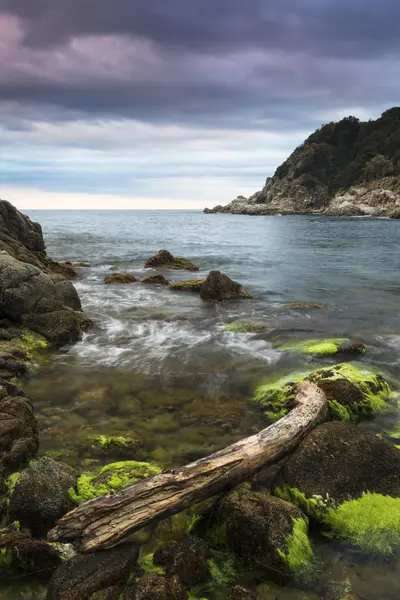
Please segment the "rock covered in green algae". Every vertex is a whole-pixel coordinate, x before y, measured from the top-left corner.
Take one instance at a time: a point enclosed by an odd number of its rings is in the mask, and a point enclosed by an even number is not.
[[[375,415],[387,406],[391,392],[389,384],[382,376],[347,363],[343,363],[319,370],[307,375],[306,378],[316,383],[326,394],[329,407],[329,417],[336,420],[355,421]],[[304,374],[294,374],[291,380],[284,382],[284,379],[262,385],[256,388],[254,396],[254,401],[260,404],[266,416],[271,420],[277,420],[287,414],[293,407],[296,394],[297,384],[304,378]]]
[[[9,514],[11,519],[21,522],[21,526],[28,528],[34,536],[44,536],[60,517],[68,511],[68,490],[75,485],[77,478],[77,473],[72,467],[48,457],[44,457],[32,462],[28,468],[21,472],[10,496]]]
[[[189,292],[200,293],[201,287],[206,279],[192,279],[190,280],[185,280],[178,282],[174,282],[169,284],[169,288],[174,291],[184,291]]]
[[[115,459],[127,457],[138,459],[140,454],[143,454],[141,443],[136,439],[130,437],[118,436],[97,435],[89,436],[87,446],[82,449],[89,451],[91,456],[94,457],[105,456],[111,458],[115,455]]]
[[[205,526],[204,534],[211,545],[228,549],[251,565],[257,566],[282,575],[305,578],[312,572],[314,559],[313,551],[308,536],[308,519],[301,510],[292,504],[271,496],[239,487],[223,496],[204,521],[204,526],[200,520],[197,529]]]
[[[169,284],[168,280],[160,273],[155,273],[157,274],[150,275],[143,279],[142,283],[148,284],[152,284],[167,285]]]
[[[284,463],[276,478],[275,494],[298,505],[311,517],[324,524],[335,536],[348,541],[364,551],[382,554],[391,554],[400,548],[400,452],[392,444],[353,425],[337,422],[330,422],[319,426],[304,439],[295,451]]]
[[[227,275],[216,270],[212,270],[209,274],[204,282],[201,286],[200,295],[203,300],[216,302],[240,299],[251,299],[252,297],[247,289],[237,282],[232,280]]]
[[[198,271],[199,267],[186,258],[178,257],[173,256],[169,251],[165,250],[160,250],[157,254],[151,257],[147,260],[145,264],[145,268],[161,268],[168,269],[181,270]]]
[[[232,321],[224,325],[223,330],[228,332],[241,333],[258,333],[262,332],[266,329],[266,325],[264,323],[257,321],[245,321],[235,320],[237,321]]]
[[[158,467],[145,462],[131,461],[123,461],[109,464],[102,468],[99,473],[85,473],[79,476],[75,488],[69,489],[69,497],[74,503],[79,504],[102,495],[113,492],[121,488],[134,483],[142,479],[159,473],[162,470]]]
[[[105,277],[104,282],[104,284],[108,285],[113,284],[125,284],[134,283],[138,280],[131,274],[118,273],[114,273]]]
[[[292,350],[300,353],[318,356],[333,356],[337,354],[364,354],[366,351],[364,344],[358,341],[351,340],[347,338],[328,338],[326,339],[314,339],[290,343],[280,346],[280,349],[285,350]]]

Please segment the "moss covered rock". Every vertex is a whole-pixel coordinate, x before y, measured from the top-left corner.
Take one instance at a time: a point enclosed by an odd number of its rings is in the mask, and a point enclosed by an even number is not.
[[[162,471],[157,467],[146,462],[130,461],[111,463],[102,468],[99,473],[85,473],[79,476],[75,487],[69,490],[69,497],[75,504],[80,504],[94,498],[117,490],[128,485],[135,483],[142,479],[158,473]]]
[[[208,521],[206,533],[207,537],[212,543],[227,547],[242,559],[251,565],[267,569],[272,572],[300,578],[306,577],[311,572],[314,558],[308,535],[308,519],[301,510],[290,503],[262,493],[253,492],[243,488],[237,488],[222,498],[213,510],[212,514]]]
[[[167,285],[169,284],[168,280],[160,273],[156,273],[156,274],[148,276],[142,280],[142,283],[148,284],[152,284]]]
[[[198,271],[199,267],[186,258],[178,257],[173,256],[169,251],[165,250],[160,250],[157,254],[151,257],[147,260],[145,264],[145,268],[155,268],[155,267],[167,269],[181,270]]]
[[[184,291],[189,292],[200,293],[201,287],[205,280],[203,279],[193,279],[191,280],[185,280],[178,282],[174,282],[169,284],[169,288],[174,291]]]
[[[36,536],[44,536],[54,524],[68,509],[68,490],[75,485],[77,474],[72,467],[48,457],[44,457],[32,462],[29,467],[21,473],[10,495],[10,504],[9,508],[10,518],[20,522],[22,526],[28,528]]]
[[[203,300],[217,302],[229,300],[244,299],[250,299],[252,296],[247,289],[237,282],[232,280],[227,275],[216,270],[211,270],[201,287],[200,292],[201,297]]]
[[[136,460],[140,458],[143,453],[142,444],[136,439],[130,437],[118,436],[96,435],[92,435],[84,442],[80,451],[80,455],[89,454],[91,458],[107,457],[114,460],[122,460],[125,458],[133,458]]]
[[[253,322],[249,321],[249,322],[237,320],[226,324],[223,329],[228,332],[241,333],[259,333],[265,330],[266,326],[264,323],[255,321]]]
[[[316,383],[326,394],[329,407],[329,417],[334,420],[355,421],[373,416],[381,411],[388,405],[391,392],[388,382],[380,375],[364,369],[360,369],[348,363],[343,363],[308,374],[306,378]],[[285,378],[258,386],[255,391],[254,399],[262,408],[267,418],[271,420],[277,420],[287,414],[293,408],[298,383],[305,377],[305,373],[294,373],[291,379]]]
[[[321,309],[325,308],[320,304],[316,303],[299,301],[295,301],[295,302],[288,303],[284,305],[286,309],[287,308],[297,310]]]
[[[291,350],[306,354],[318,356],[333,356],[339,354],[364,354],[366,350],[364,344],[358,341],[354,341],[347,338],[328,338],[326,339],[314,339],[290,343],[280,346],[280,349],[285,350]]]
[[[133,275],[129,274],[118,273],[114,273],[105,277],[104,282],[106,285],[115,284],[124,284],[135,283],[137,280]]]
[[[0,572],[3,577],[7,575],[18,575],[18,573],[31,573],[39,570],[45,570],[49,572],[61,564],[61,557],[55,548],[43,541],[36,540],[24,533],[18,532],[18,527],[13,525],[8,528],[0,531]]]
[[[298,505],[310,516],[318,519],[331,507],[335,507],[350,500],[357,500],[365,493],[378,494],[400,498],[400,452],[389,442],[371,434],[354,425],[338,422],[329,422],[318,426],[305,438],[283,464],[275,480],[275,494]]]

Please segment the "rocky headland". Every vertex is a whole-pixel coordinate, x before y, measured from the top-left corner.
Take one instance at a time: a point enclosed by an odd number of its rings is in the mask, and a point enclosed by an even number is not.
[[[400,106],[385,111],[376,121],[360,122],[356,117],[348,117],[338,122],[325,125],[309,136],[267,180],[262,190],[249,197],[239,196],[226,206],[218,205],[211,209],[205,208],[204,213],[223,213],[257,215],[320,214],[331,216],[367,216],[400,218]]]

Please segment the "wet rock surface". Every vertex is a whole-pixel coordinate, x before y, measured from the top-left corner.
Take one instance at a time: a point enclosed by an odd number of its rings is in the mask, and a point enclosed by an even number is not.
[[[92,600],[94,594],[99,593],[106,589],[107,593],[114,593],[115,589],[110,591],[110,588],[117,588],[120,595],[131,572],[136,565],[139,553],[137,546],[133,544],[125,543],[113,549],[86,555],[78,555],[60,566],[54,573],[48,585],[47,600]]]
[[[177,576],[170,577],[155,573],[147,573],[138,579],[136,584],[127,588],[123,596],[123,600],[187,600],[188,596],[187,591]]]
[[[320,425],[306,437],[284,463],[274,485],[281,487],[286,484],[291,488],[296,488],[308,498],[318,494],[324,498],[328,497],[333,501],[339,503],[349,499],[359,498],[363,492],[373,492],[400,498],[400,452],[390,442],[373,435],[354,425],[338,422],[331,422]]]
[[[9,512],[11,520],[19,521],[23,527],[27,527],[35,536],[44,536],[54,524],[68,509],[68,490],[75,485],[77,478],[77,473],[72,467],[48,457],[44,457],[36,461],[27,469],[22,472],[11,495]]]
[[[172,542],[166,547],[159,549],[154,555],[154,564],[165,567],[167,576],[177,575],[185,586],[190,587],[198,584],[206,579],[210,575],[210,571],[208,563],[208,551],[206,543],[200,539],[190,537],[180,543]]]
[[[218,301],[233,300],[243,298],[251,298],[251,294],[240,284],[232,280],[226,275],[218,271],[214,270],[209,272],[209,275],[201,286],[200,295],[203,300],[212,301]]]
[[[31,403],[27,398],[19,397],[6,397],[0,401],[0,471],[8,475],[25,464],[29,460],[35,456],[38,449],[38,435],[37,424]]]
[[[169,251],[165,250],[160,250],[157,254],[151,257],[147,260],[145,264],[145,268],[159,268],[181,270],[198,271],[199,267],[189,260],[185,258],[173,256]]]
[[[59,553],[50,545],[43,541],[34,539],[25,533],[17,531],[13,531],[11,526],[10,530],[0,534],[0,571],[2,575],[15,575],[22,572],[30,573],[36,570],[46,569],[50,572],[61,564],[61,559]]]

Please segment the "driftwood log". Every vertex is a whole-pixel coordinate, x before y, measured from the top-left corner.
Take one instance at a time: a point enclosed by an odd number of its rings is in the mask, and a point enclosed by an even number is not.
[[[325,419],[327,411],[327,401],[324,392],[312,382],[305,380],[298,385],[295,406],[290,413],[257,434],[242,440],[216,453],[177,469],[169,470],[126,487],[116,492],[88,501],[65,515],[48,534],[48,538],[53,541],[73,542],[83,553],[114,546],[125,536],[143,527],[175,514],[190,506],[214,495],[245,480],[263,466],[274,463],[292,451],[298,444],[316,425]]]

